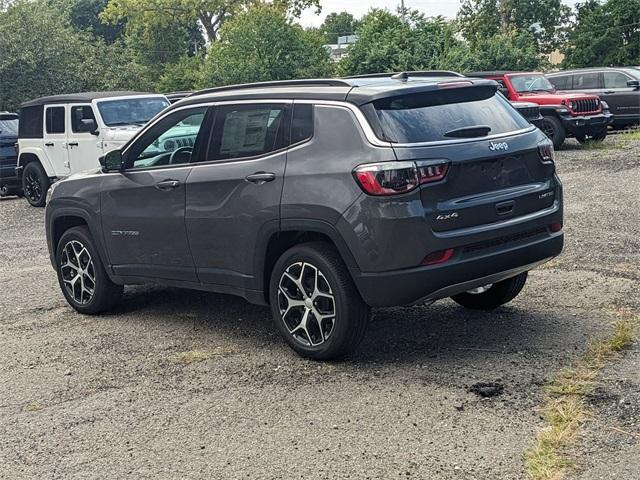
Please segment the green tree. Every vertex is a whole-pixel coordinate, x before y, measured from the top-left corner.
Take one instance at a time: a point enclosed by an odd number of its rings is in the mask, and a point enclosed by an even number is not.
[[[576,13],[574,21],[568,35],[568,40],[563,52],[565,56],[563,66],[567,68],[594,66],[609,66],[636,65],[640,64],[640,0],[609,0],[604,3],[594,0],[589,0],[576,6]]]
[[[528,33],[518,33],[513,31],[505,33],[500,33],[481,40],[472,45],[466,43],[462,43],[446,52],[441,64],[445,68],[463,72],[497,70],[523,70],[528,71],[541,69],[545,66],[541,57],[537,51],[535,39]]]
[[[49,4],[54,8],[60,11],[65,12],[69,20],[70,25],[78,30],[91,33],[96,37],[101,38],[108,43],[112,43],[123,36],[125,22],[121,21],[110,24],[106,24],[100,21],[99,16],[100,12],[106,7],[108,0],[49,0]]]
[[[147,89],[151,86],[146,76],[147,72],[132,60],[132,54],[120,45],[110,45],[85,33],[77,31],[71,27],[65,14],[42,1],[31,1],[19,0],[8,7],[6,12],[0,13],[0,96],[0,109],[15,109],[21,102],[41,96],[78,91],[122,89]]]
[[[260,4],[254,6],[225,23],[220,32],[220,40],[211,47],[206,58],[201,85],[204,87],[240,83],[310,77],[322,77],[332,74],[332,65],[328,51],[323,46],[324,38],[315,31],[306,31],[288,19],[284,11],[276,6]]]
[[[558,0],[464,0],[458,14],[457,21],[464,38],[472,45],[488,38],[497,33],[507,33],[514,30],[520,33],[531,33],[536,40],[538,52],[549,53],[559,46],[563,40],[564,30],[571,13],[571,9]]]
[[[187,91],[196,89],[201,82],[203,73],[204,55],[185,56],[181,57],[178,61],[168,66],[164,71],[156,85],[157,91],[165,93],[177,91]]]
[[[336,12],[328,14],[320,28],[320,32],[325,36],[326,43],[331,44],[336,44],[338,41],[338,37],[354,34],[358,26],[359,22],[355,19],[353,15],[347,12],[335,13]]]
[[[159,26],[179,19],[186,22],[199,21],[205,29],[209,42],[215,42],[218,36],[218,32],[226,20],[256,4],[265,2],[261,0],[155,0],[151,3],[147,0],[109,0],[107,7],[101,14],[101,18],[109,23],[119,22],[126,18],[128,23],[147,30],[154,30]],[[314,7],[319,10],[320,6],[319,0],[274,0],[273,5],[285,8],[294,16],[299,16],[304,9]]]
[[[405,23],[400,17],[385,10],[371,10],[362,20],[357,32],[358,40],[349,48],[348,55],[342,59],[339,66],[340,73],[347,75],[414,70],[425,70],[439,68],[444,52],[458,44],[453,26],[442,17],[428,18],[416,11],[407,12]]]

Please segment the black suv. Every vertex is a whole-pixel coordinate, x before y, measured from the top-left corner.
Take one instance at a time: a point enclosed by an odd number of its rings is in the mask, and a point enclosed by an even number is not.
[[[50,256],[65,298],[79,312],[93,314],[109,309],[119,300],[125,284],[153,283],[239,295],[256,304],[270,305],[276,325],[290,346],[305,357],[330,359],[351,351],[363,337],[372,307],[411,305],[448,297],[472,309],[493,309],[513,299],[524,286],[528,271],[559,254],[563,246],[561,184],[555,172],[553,147],[547,137],[518,114],[490,80],[423,76],[402,75],[368,78],[285,81],[217,88],[193,94],[163,111],[122,148],[101,157],[102,169],[72,176],[53,185],[47,197],[46,230]]]
[[[618,129],[633,125],[640,124],[640,70],[636,68],[616,68],[600,67],[557,72],[547,75],[548,80],[559,90],[568,91],[578,91],[596,94],[607,103],[611,112],[614,116],[612,127]]]
[[[20,182],[15,172],[17,161],[17,155],[16,144],[18,140],[18,128],[19,118],[17,114],[6,112],[0,112],[0,196],[12,195],[13,194],[21,195],[22,193]]]

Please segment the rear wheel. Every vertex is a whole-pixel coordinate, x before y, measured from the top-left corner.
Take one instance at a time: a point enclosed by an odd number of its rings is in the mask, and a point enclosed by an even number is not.
[[[61,289],[68,303],[78,312],[86,314],[96,314],[112,308],[119,301],[124,287],[114,284],[108,277],[101,260],[95,248],[93,240],[89,231],[86,226],[72,227],[64,233],[58,243],[56,254],[56,268]]]
[[[339,255],[331,245],[321,242],[293,246],[281,256],[274,267],[270,282],[270,300],[273,317],[277,327],[289,345],[302,356],[318,360],[327,360],[341,357],[353,351],[363,338],[370,318],[370,310],[360,296],[347,269]]]
[[[479,288],[451,297],[454,301],[467,308],[479,310],[491,310],[509,302],[515,298],[522,290],[526,282],[528,273],[524,273],[498,283]]]
[[[560,120],[555,117],[551,116],[544,116],[541,125],[541,129],[553,143],[554,149],[559,149],[563,144],[566,138],[566,135],[564,129]]]
[[[28,202],[35,207],[43,207],[45,204],[47,191],[50,185],[49,179],[46,173],[38,161],[32,161],[26,165],[23,173],[22,180],[23,192]]]

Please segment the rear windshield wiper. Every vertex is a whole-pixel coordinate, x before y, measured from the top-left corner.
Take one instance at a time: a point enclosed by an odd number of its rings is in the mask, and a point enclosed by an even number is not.
[[[480,137],[487,136],[491,131],[491,127],[484,125],[476,125],[474,126],[464,127],[447,131],[444,135],[445,137],[462,138],[467,138]]]

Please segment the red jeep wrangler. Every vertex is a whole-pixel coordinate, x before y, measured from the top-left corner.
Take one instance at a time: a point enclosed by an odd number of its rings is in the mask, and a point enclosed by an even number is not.
[[[557,93],[554,87],[542,73],[528,72],[471,72],[466,76],[492,79],[499,83],[501,92],[511,101],[525,101],[540,104],[540,112],[543,117],[540,127],[545,134],[553,141],[553,145],[557,150],[564,142],[565,138],[574,136],[581,144],[588,139],[600,141],[606,137],[608,125],[613,122],[613,115],[609,112],[607,104],[601,101],[598,96],[581,93]]]

